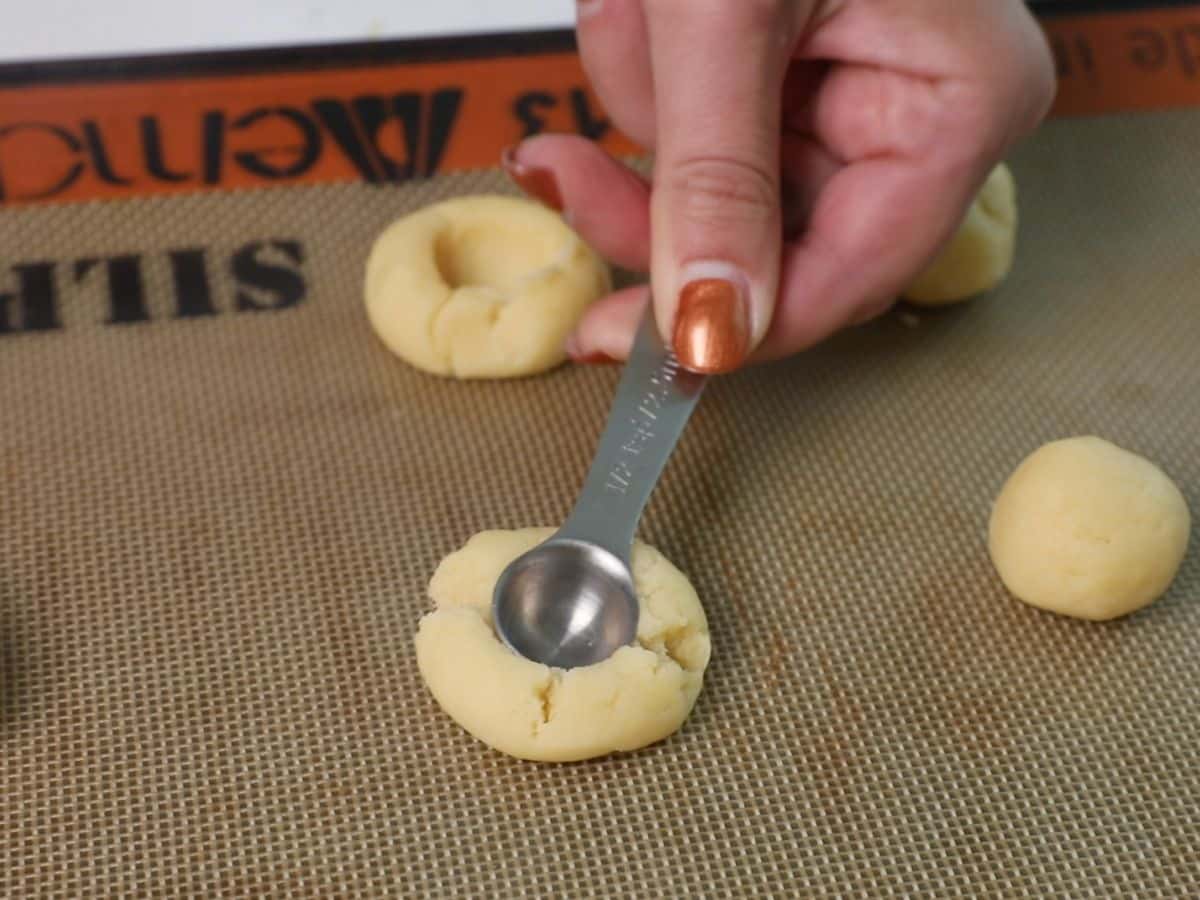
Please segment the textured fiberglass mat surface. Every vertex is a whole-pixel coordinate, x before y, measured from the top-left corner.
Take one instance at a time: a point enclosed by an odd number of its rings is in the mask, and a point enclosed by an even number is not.
[[[1168,597],[1117,625],[1082,624],[1035,611],[1008,598],[990,567],[983,539],[990,502],[1015,463],[1046,439],[1094,432],[1157,460],[1200,512],[1200,180],[1196,113],[1052,123],[1015,157],[1024,221],[1016,274],[997,294],[944,314],[894,313],[798,359],[714,382],[653,499],[642,532],[693,578],[710,617],[715,652],[704,691],[688,725],[670,741],[633,755],[562,767],[513,762],[475,743],[438,710],[420,682],[411,641],[434,565],[478,529],[559,522],[584,474],[618,372],[570,368],[518,383],[455,383],[418,374],[385,352],[364,320],[360,284],[370,240],[396,215],[447,195],[509,188],[494,171],[397,188],[346,185],[0,212],[6,326],[61,326],[0,336],[0,643],[0,894],[7,896],[462,896],[1039,895],[1176,897],[1200,895],[1200,557],[1194,548]]]

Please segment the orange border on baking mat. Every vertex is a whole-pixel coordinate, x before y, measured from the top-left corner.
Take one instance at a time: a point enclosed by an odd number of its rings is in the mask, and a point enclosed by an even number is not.
[[[616,155],[637,149],[613,129],[590,89],[568,33],[532,35],[305,50],[0,68],[0,207],[292,184],[362,181],[385,184],[441,173],[494,166],[503,147],[539,131],[576,132],[597,140]],[[1054,113],[1069,116],[1200,105],[1200,5],[1145,10],[1048,15],[1043,21],[1057,59],[1060,87]]]
[[[1200,106],[1200,3],[1191,5],[1110,13],[1051,16],[1042,22],[1055,54],[1059,80],[1059,91],[1054,110],[1056,115],[1089,115]]]
[[[282,184],[306,184],[358,180],[387,183],[444,172],[494,166],[503,147],[537,131],[573,131],[599,139],[611,153],[628,153],[636,149],[611,127],[588,87],[578,58],[572,51],[503,58],[358,66],[217,76],[206,75],[0,88],[0,204],[11,205],[164,194]]]

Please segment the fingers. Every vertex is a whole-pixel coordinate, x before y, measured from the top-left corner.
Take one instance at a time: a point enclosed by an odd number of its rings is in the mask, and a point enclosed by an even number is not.
[[[866,68],[919,78],[939,87],[943,106],[974,117],[987,138],[997,138],[1002,150],[1031,132],[1046,115],[1055,93],[1054,65],[1045,36],[1022,0],[957,0],[953,4],[935,0],[874,0],[870,3],[845,1],[841,9],[810,34],[801,51],[806,60],[834,59],[857,68]],[[828,102],[826,112],[837,110],[852,119],[856,111],[852,105]],[[878,111],[878,104],[869,104],[869,109],[856,110],[860,118],[869,121],[868,111]]]
[[[810,102],[790,107],[786,128],[807,135],[843,164],[821,187],[808,225],[797,243],[785,252],[778,313],[762,351],[766,358],[800,351],[848,324],[864,321],[882,312],[948,240],[992,167],[1047,112],[1054,79],[1044,41],[1019,0],[876,0],[872,3],[849,1],[812,34],[801,53],[810,59],[838,59]]]
[[[649,287],[642,285],[620,291],[592,304],[588,309],[567,344],[567,353],[575,362],[592,364],[623,361],[628,357],[640,321],[649,299]]]
[[[937,165],[913,165],[906,159],[880,158],[852,163],[833,175],[821,193],[804,236],[788,250],[784,261],[779,304],[771,331],[763,347],[764,359],[791,354],[817,343],[844,326],[861,322],[881,313],[952,234],[972,196],[974,178],[968,171],[951,171]]]
[[[580,45],[598,91],[619,126],[645,146],[657,146],[655,189],[648,217],[645,184],[609,161],[568,145],[535,145],[534,158],[555,174],[559,198],[581,232],[607,255],[628,268],[643,269],[653,218],[651,270],[658,323],[685,365],[701,371],[731,371],[744,362],[797,352],[844,326],[880,314],[950,236],[993,163],[1044,117],[1053,95],[1053,69],[1044,38],[1020,0],[738,0],[580,0]],[[621,359],[628,352],[646,293],[633,288],[594,304],[574,336],[573,357]],[[793,40],[804,32],[799,64],[787,67]],[[629,225],[621,220],[634,208],[644,212]],[[782,231],[799,240],[781,249]],[[792,114],[780,123],[782,106]]]
[[[781,239],[779,144],[782,86],[793,39],[810,4],[764,0],[646,0],[646,18],[653,69],[657,124],[655,190],[652,199],[652,286],[659,327],[685,367],[702,372],[729,372],[742,366],[766,333],[772,318],[778,280]]]
[[[509,175],[524,191],[548,206],[562,212],[568,223],[603,256],[623,268],[641,272],[648,269],[650,240],[649,187],[640,176],[608,155],[593,143],[581,137],[562,135],[545,135],[532,138],[505,152],[502,162]]]
[[[623,133],[644,148],[653,149],[655,136],[655,109],[647,35],[641,0],[577,0],[576,9],[578,44],[585,70],[608,115]]]
[[[603,158],[595,161],[596,167],[617,165],[589,144],[576,150],[577,138],[541,137],[528,141],[531,158],[541,164],[569,172],[567,195],[591,197],[588,213],[576,227],[595,246],[629,270],[647,271],[649,259],[648,186],[635,176],[637,191],[636,198],[622,200],[620,191],[605,187],[605,172],[589,171],[593,152]],[[643,286],[621,291],[594,304],[584,316],[568,344],[568,354],[578,363],[608,363],[626,359],[649,296],[649,289]],[[785,136],[782,149],[783,204],[782,209],[785,238],[789,227],[798,234],[806,225],[821,190],[843,165],[812,138]],[[628,211],[636,205],[641,218],[631,217]],[[623,179],[634,174],[622,166]]]

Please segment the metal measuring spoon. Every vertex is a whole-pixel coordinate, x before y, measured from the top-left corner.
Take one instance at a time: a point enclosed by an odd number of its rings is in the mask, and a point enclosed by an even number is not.
[[[639,615],[630,566],[633,539],[643,509],[702,392],[707,377],[683,369],[660,338],[651,306],[643,319],[583,489],[567,521],[550,539],[519,557],[502,572],[493,594],[493,618],[498,636],[514,651],[541,664],[564,669],[599,663],[635,639]]]

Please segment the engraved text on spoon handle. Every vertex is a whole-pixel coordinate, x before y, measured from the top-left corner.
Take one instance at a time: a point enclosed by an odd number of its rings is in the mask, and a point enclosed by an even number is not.
[[[683,369],[660,339],[652,313],[649,309],[641,325],[592,465],[575,508],[559,535],[594,542],[626,559],[639,518],[699,398],[707,378]]]

